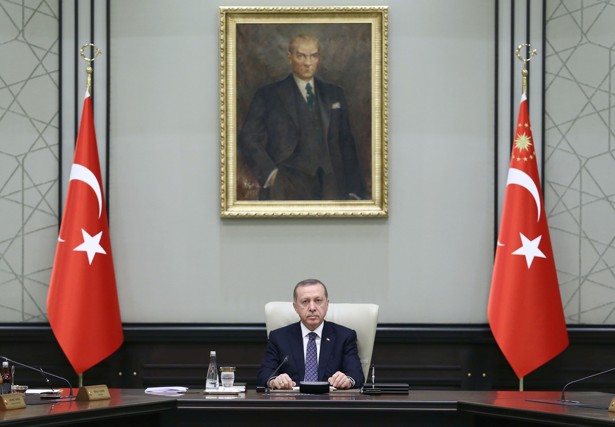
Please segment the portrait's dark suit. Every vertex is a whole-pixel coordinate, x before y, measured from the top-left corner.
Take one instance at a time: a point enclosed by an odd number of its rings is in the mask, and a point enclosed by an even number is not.
[[[259,88],[253,98],[244,124],[238,138],[238,146],[244,160],[263,189],[271,172],[277,168],[278,172],[273,186],[261,192],[261,197],[282,200],[348,200],[350,192],[361,198],[365,198],[365,188],[359,165],[355,141],[350,128],[347,105],[342,88],[314,78],[316,101],[314,107],[309,108],[291,73],[286,79]]]
[[[358,354],[356,331],[331,322],[325,321],[321,337],[318,370],[318,381],[327,381],[335,372],[340,371],[355,380],[355,388],[361,387],[364,382],[364,376]],[[267,349],[257,376],[257,385],[266,386],[268,380],[287,355],[289,359],[283,364],[276,375],[287,373],[297,385],[304,379],[305,369],[305,358],[302,333],[300,323],[298,322],[270,332]]]

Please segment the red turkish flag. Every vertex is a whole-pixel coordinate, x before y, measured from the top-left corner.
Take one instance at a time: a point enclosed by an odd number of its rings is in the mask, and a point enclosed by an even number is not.
[[[530,126],[527,98],[522,95],[517,126],[514,138],[494,266],[488,309],[489,324],[497,343],[516,374],[520,379],[563,351],[568,345],[568,337],[544,205],[537,166],[535,147]]]
[[[77,374],[81,374],[117,350],[123,341],[123,334],[108,227],[108,222],[102,183],[90,94],[86,93],[65,205],[49,288],[47,307],[49,323],[61,347]]]

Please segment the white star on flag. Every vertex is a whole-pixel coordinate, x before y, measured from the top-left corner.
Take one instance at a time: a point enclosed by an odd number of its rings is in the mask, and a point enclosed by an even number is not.
[[[74,248],[74,251],[80,251],[87,252],[88,260],[90,265],[91,265],[96,253],[106,254],[106,251],[100,246],[100,242],[102,235],[102,231],[93,237],[82,228],[82,234],[84,242],[78,246]]]
[[[522,255],[526,257],[526,261],[528,269],[530,268],[533,261],[534,257],[546,258],[545,254],[538,248],[542,236],[539,236],[533,240],[529,240],[526,236],[519,232],[522,243],[522,246],[511,254],[516,255]]]

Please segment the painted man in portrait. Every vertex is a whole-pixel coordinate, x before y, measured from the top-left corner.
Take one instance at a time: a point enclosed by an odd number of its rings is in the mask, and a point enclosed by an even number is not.
[[[320,60],[320,44],[317,38],[311,35],[302,34],[291,38],[288,49],[288,60],[292,71],[286,78],[259,88],[254,95],[238,139],[238,147],[245,163],[260,186],[259,200],[356,200],[366,198],[365,184],[359,165],[357,149],[350,125],[346,100],[342,88],[324,81],[316,76]]]

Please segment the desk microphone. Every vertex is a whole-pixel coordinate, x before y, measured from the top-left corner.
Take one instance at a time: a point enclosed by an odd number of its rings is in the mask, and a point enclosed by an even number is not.
[[[372,371],[371,375],[372,383],[372,388],[375,388],[375,364],[372,364]]]
[[[571,381],[564,385],[564,386],[561,393],[561,402],[566,403],[577,404],[581,402],[570,400],[565,399],[565,391],[567,387],[571,385],[588,379],[608,373],[615,370],[615,368],[611,368],[600,372],[598,372],[588,376]]]
[[[267,385],[272,378],[276,376],[278,372],[281,368],[287,361],[289,356],[287,354],[282,361],[277,367],[271,375],[267,381]]]
[[[45,371],[41,368],[37,368],[11,359],[4,356],[0,356],[0,358],[10,363],[41,373],[48,385],[51,390],[55,393],[56,392],[51,383],[49,377],[53,377],[61,380],[67,383],[69,387],[69,396],[64,397],[58,396],[57,399],[69,400],[74,398],[72,386],[67,379]]]

